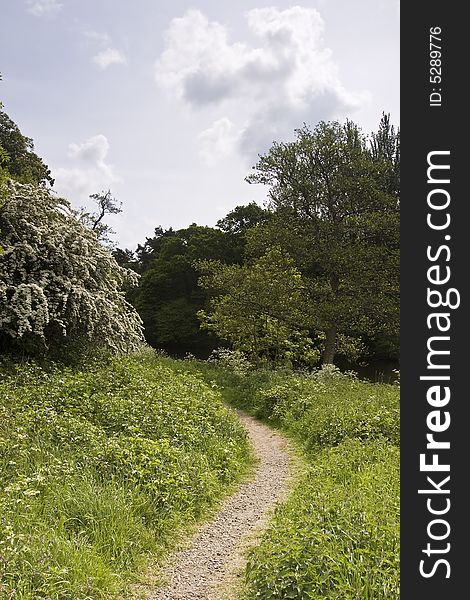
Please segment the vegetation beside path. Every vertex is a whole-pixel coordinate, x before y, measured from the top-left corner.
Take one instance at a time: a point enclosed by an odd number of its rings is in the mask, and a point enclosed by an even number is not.
[[[78,369],[32,363],[22,365],[0,364],[0,556],[0,598],[71,600],[113,598],[143,566],[147,556],[163,555],[176,539],[176,532],[186,531],[208,514],[246,470],[252,459],[246,433],[236,418],[223,404],[219,392],[205,383],[200,376],[177,373],[171,360],[158,358],[151,350]]]
[[[399,386],[358,381],[352,374],[343,374],[333,367],[328,366],[312,374],[297,374],[287,371],[247,371],[234,360],[229,369],[197,363],[207,378],[216,380],[226,399],[279,428],[289,436],[303,452],[308,467],[291,496],[277,511],[259,546],[251,551],[246,571],[244,600],[304,599],[371,600],[399,598]]]

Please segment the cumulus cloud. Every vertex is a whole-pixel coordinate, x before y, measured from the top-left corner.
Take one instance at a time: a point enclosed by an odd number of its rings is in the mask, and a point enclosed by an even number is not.
[[[111,39],[108,33],[104,32],[100,32],[93,30],[86,30],[82,32],[84,37],[91,42],[98,44],[101,47],[105,47],[111,44]]]
[[[102,70],[104,70],[113,65],[123,65],[127,64],[127,57],[123,52],[115,47],[109,34],[103,31],[87,30],[83,30],[82,33],[83,39],[86,45],[94,49],[94,54],[92,57],[92,62]]]
[[[166,45],[156,64],[156,80],[170,95],[193,108],[214,107],[224,115],[198,137],[202,145],[201,155],[207,157],[208,139],[215,139],[213,147],[227,147],[219,140],[226,139],[237,140],[238,149],[250,154],[249,161],[258,153],[266,151],[274,139],[284,139],[292,136],[294,128],[301,126],[304,121],[311,123],[347,115],[368,101],[368,93],[347,91],[342,84],[331,52],[323,43],[324,22],[318,10],[296,6],[283,10],[271,7],[254,9],[246,13],[247,25],[257,44],[229,40],[228,30],[224,25],[210,20],[199,10],[189,10],[182,17],[173,19],[166,33]],[[227,122],[233,123],[228,133]]]
[[[40,17],[49,14],[53,14],[59,12],[63,5],[56,0],[28,0],[27,3],[28,7],[28,11],[35,16]]]
[[[98,134],[79,144],[73,143],[69,145],[68,154],[70,165],[51,170],[55,179],[55,188],[58,193],[75,202],[83,202],[88,200],[89,195],[110,187],[112,184],[121,181],[114,172],[113,167],[105,161],[109,150],[109,143],[105,135]]]
[[[238,141],[239,137],[235,130],[234,123],[229,119],[225,117],[217,120],[207,129],[201,132],[198,137],[200,143],[199,150],[200,157],[206,165],[213,166],[223,158],[229,155]]]
[[[96,54],[93,58],[93,62],[99,66],[103,70],[107,68],[112,65],[119,64],[126,64],[127,60],[124,54],[116,48],[109,47]]]

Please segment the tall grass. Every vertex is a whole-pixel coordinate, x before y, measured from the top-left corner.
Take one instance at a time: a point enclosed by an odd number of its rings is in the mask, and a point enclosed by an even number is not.
[[[331,367],[309,374],[297,374],[287,371],[259,370],[243,375],[207,364],[198,365],[207,378],[216,380],[227,400],[248,410],[284,431],[303,452],[307,467],[297,487],[283,506],[278,509],[259,546],[249,554],[244,600],[310,599],[323,600],[396,600],[399,596],[399,390],[395,385],[370,383],[342,373]]]
[[[236,419],[224,406],[218,391],[204,382],[200,376],[178,373],[171,361],[158,358],[150,351],[125,358],[121,357],[80,370],[50,365],[46,368],[32,364],[4,369],[0,392],[0,598],[71,600],[110,598],[120,593],[149,556],[162,556],[175,541],[175,532],[185,530],[205,515],[247,469],[251,459],[246,433]]]

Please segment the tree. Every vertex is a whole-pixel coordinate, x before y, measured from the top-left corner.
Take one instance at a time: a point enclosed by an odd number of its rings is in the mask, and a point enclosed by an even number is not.
[[[140,317],[125,298],[124,289],[127,285],[136,284],[138,276],[134,272],[119,266],[107,249],[100,244],[95,235],[78,220],[67,201],[58,198],[43,187],[25,185],[9,180],[6,201],[0,209],[0,227],[4,251],[0,256],[0,351],[17,351],[32,355],[51,354],[62,358],[84,352],[88,353],[104,348],[116,352],[129,350],[138,346],[143,339]]]
[[[253,228],[260,224],[268,221],[270,217],[269,211],[261,207],[254,202],[252,202],[247,205],[241,205],[237,206],[224,217],[217,222],[217,227],[226,233],[230,234],[243,236],[248,230]]]
[[[372,154],[375,159],[383,162],[387,169],[386,176],[386,188],[388,193],[392,195],[399,201],[400,189],[400,134],[391,123],[389,115],[383,113],[377,133],[372,133],[371,140],[371,148]]]
[[[268,222],[271,216],[270,212],[253,202],[246,205],[241,205],[237,206],[224,217],[217,222],[216,227],[224,232],[226,241],[233,250],[236,256],[235,262],[242,264],[245,258],[246,238],[247,232],[260,225]]]
[[[199,284],[213,293],[210,302],[210,312],[200,311],[199,316],[204,327],[214,332],[220,337],[230,342],[236,350],[241,350],[247,353],[253,362],[257,363],[261,360],[269,360],[275,363],[300,361],[312,364],[318,359],[318,355],[306,333],[303,321],[303,285],[300,273],[291,258],[279,248],[271,248],[265,255],[256,260],[250,265],[225,265],[217,261],[200,261],[199,267],[203,274]]]
[[[22,183],[27,183],[44,186],[48,185],[52,186],[54,183],[50,170],[39,156],[34,153],[34,144],[32,139],[23,135],[18,127],[11,119],[0,107],[0,153],[3,157],[3,162],[2,169],[11,177]]]
[[[137,262],[131,266],[143,275],[138,289],[130,293],[129,298],[139,312],[144,322],[146,339],[149,344],[175,354],[183,354],[188,351],[200,356],[207,356],[218,344],[217,338],[205,331],[200,330],[197,312],[206,306],[209,294],[198,286],[198,272],[195,266],[195,261],[207,259],[219,259],[227,263],[237,262],[239,258],[238,252],[229,235],[215,228],[193,225],[177,231],[171,230],[164,231],[161,227],[156,228],[154,237],[147,239],[146,244],[137,248]]]
[[[112,255],[115,259],[118,264],[122,267],[128,268],[132,268],[136,263],[136,259],[134,251],[127,248],[123,249],[119,248],[113,248]]]
[[[83,209],[81,209],[80,218],[84,225],[94,232],[99,240],[105,244],[112,245],[110,236],[116,232],[107,224],[103,220],[106,215],[113,214],[118,214],[122,212],[122,203],[118,202],[113,196],[109,188],[106,192],[96,193],[89,196],[97,206],[97,212],[88,213]]]
[[[307,304],[312,329],[325,332],[324,364],[334,362],[338,333],[375,335],[380,330],[396,331],[398,327],[398,198],[399,182],[396,178],[399,155],[398,137],[384,116],[378,133],[369,142],[354,123],[321,123],[312,131],[306,126],[296,131],[297,139],[289,143],[275,143],[266,155],[262,156],[247,180],[251,183],[261,183],[269,186],[270,205],[276,216],[271,222],[252,231],[249,244],[252,252],[260,254],[275,243],[288,248],[303,275],[309,300]]]

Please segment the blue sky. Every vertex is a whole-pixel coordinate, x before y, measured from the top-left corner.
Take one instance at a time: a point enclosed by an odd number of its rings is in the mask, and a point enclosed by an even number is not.
[[[236,205],[264,201],[267,190],[244,182],[259,153],[265,152],[273,140],[292,140],[294,129],[306,122],[313,127],[320,120],[352,118],[367,134],[376,128],[382,111],[390,112],[393,123],[399,124],[399,6],[396,0],[319,0],[300,3],[239,0],[235,2],[132,0],[4,0],[0,30],[0,101],[25,134],[34,139],[36,151],[51,168],[56,179],[55,189],[77,206],[86,205],[90,194],[109,188],[123,204],[123,213],[110,218],[118,245],[132,249],[158,226],[179,228],[194,223],[212,225]]]

